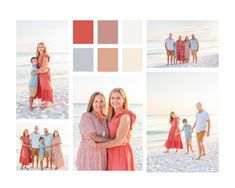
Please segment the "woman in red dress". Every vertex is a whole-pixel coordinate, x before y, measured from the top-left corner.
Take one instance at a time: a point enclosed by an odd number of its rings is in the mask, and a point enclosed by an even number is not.
[[[179,117],[176,116],[174,112],[172,112],[170,113],[170,117],[169,121],[171,125],[170,131],[169,132],[167,141],[165,143],[165,147],[168,149],[163,153],[169,153],[169,149],[176,149],[176,152],[178,152],[178,149],[183,149],[183,145],[182,143],[180,131],[179,124]]]
[[[53,103],[52,89],[51,80],[50,70],[48,66],[49,65],[50,57],[47,53],[47,50],[45,44],[42,42],[40,42],[37,47],[36,56],[38,59],[39,72],[38,89],[37,94],[35,98],[41,99],[44,103],[41,108],[43,108],[43,109],[48,107],[48,103],[51,102]]]
[[[29,168],[27,166],[31,163],[32,163],[31,155],[30,146],[30,141],[28,131],[26,128],[23,133],[23,137],[22,135],[20,138],[22,145],[21,149],[19,162],[22,164],[21,167],[22,171],[23,169],[24,166],[25,168],[25,169],[29,170]]]
[[[133,154],[131,146],[129,140],[134,123],[136,119],[136,115],[128,109],[128,104],[125,92],[122,88],[116,88],[111,91],[109,98],[109,102],[107,120],[108,118],[108,125],[110,133],[110,140],[106,142],[99,143],[95,143],[94,140],[89,140],[91,145],[98,148],[108,148],[108,171],[131,171],[135,170],[135,166]]]
[[[176,42],[177,49],[177,53],[176,62],[180,61],[180,63],[184,63],[184,41],[182,39],[181,34]]]

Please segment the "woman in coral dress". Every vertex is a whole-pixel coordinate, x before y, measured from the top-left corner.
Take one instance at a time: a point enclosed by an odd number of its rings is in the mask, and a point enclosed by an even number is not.
[[[124,171],[131,171],[135,170],[135,166],[133,154],[131,146],[129,140],[131,133],[136,117],[136,115],[128,109],[127,100],[125,92],[122,88],[116,88],[111,91],[109,98],[108,117],[108,124],[110,135],[111,140],[104,142],[100,143],[94,142],[97,140],[90,140],[89,144],[96,148],[108,148],[108,170],[111,171],[115,170]]]
[[[30,141],[28,131],[26,128],[23,133],[23,137],[22,135],[20,138],[22,144],[21,149],[19,162],[22,164],[21,167],[22,171],[23,169],[24,166],[25,168],[25,169],[29,170],[29,168],[27,166],[31,163],[32,163],[31,153],[30,148]]]
[[[51,77],[50,70],[48,66],[49,65],[50,57],[47,53],[47,50],[45,44],[42,42],[40,42],[37,47],[36,57],[38,58],[39,76],[38,84],[38,88],[37,95],[34,97],[40,99],[45,103],[42,106],[42,108],[46,108],[48,107],[48,103],[51,102],[53,103],[52,88],[51,81]]]
[[[52,162],[55,167],[55,169],[59,169],[63,167],[64,167],[64,160],[61,147],[62,141],[61,143],[61,138],[58,131],[56,129],[53,133],[53,136],[51,145],[52,149],[51,147]]]
[[[90,170],[88,171],[94,170],[96,171],[107,170],[107,152],[106,148],[95,148],[89,145],[87,139],[88,135],[89,135],[98,142],[103,142],[109,140],[109,131],[106,117],[105,113],[106,109],[105,98],[102,92],[94,92],[91,96],[87,108],[87,112],[82,115],[79,126],[81,137],[80,145],[77,154],[76,166],[77,170]]]
[[[181,64],[182,63],[184,62],[184,41],[182,41],[182,37],[180,35],[179,38],[176,42],[177,50],[177,55],[176,59],[177,63],[179,60]]]
[[[176,149],[176,152],[178,152],[178,149],[182,149],[183,148],[183,144],[182,143],[180,131],[179,124],[179,117],[176,116],[174,112],[171,112],[170,115],[170,121],[171,127],[169,132],[167,141],[165,143],[165,147],[168,149],[163,153],[169,153],[169,149]]]
[[[184,63],[188,63],[190,59],[190,42],[188,36],[185,37],[184,46]]]

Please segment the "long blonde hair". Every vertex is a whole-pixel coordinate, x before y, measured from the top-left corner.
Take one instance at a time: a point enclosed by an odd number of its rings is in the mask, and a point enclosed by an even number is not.
[[[126,109],[124,110],[128,109],[128,102],[126,94],[124,90],[125,89],[119,88],[115,88],[110,92],[109,97],[108,110],[107,119],[109,120],[113,117],[115,112],[114,113],[114,108],[112,106],[110,100],[111,102],[111,95],[116,92],[117,92],[121,95],[124,100],[123,107],[123,109]]]
[[[93,104],[96,96],[99,95],[103,97],[104,99],[104,106],[102,112],[103,115],[106,115],[106,100],[104,94],[102,92],[96,91],[98,92],[94,92],[91,96],[89,100],[89,102],[87,108],[87,112],[92,112],[93,110]]]
[[[169,119],[169,123],[171,123],[172,122],[174,118],[171,116],[176,114],[175,113],[174,111],[171,111]]]
[[[44,53],[47,54],[47,50],[46,46],[44,42],[39,42],[37,46],[36,53],[36,57],[39,58],[40,54],[39,50],[38,52],[38,47],[39,45],[43,45],[44,47]]]

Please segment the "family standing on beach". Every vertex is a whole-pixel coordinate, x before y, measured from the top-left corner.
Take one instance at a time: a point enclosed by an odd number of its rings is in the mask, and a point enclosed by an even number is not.
[[[116,171],[114,170],[123,171],[131,171],[135,170],[135,166],[133,154],[132,149],[130,143],[130,139],[133,126],[136,119],[136,115],[131,111],[129,110],[127,98],[125,92],[122,88],[115,88],[110,92],[108,106],[108,111],[106,115],[106,107],[105,98],[104,94],[100,92],[96,92],[91,95],[87,108],[87,111],[82,115],[79,126],[81,136],[81,140],[79,148],[77,154],[76,166],[77,170],[103,170]]]
[[[21,167],[22,171],[24,168],[29,171],[29,164],[32,163],[32,169],[34,169],[35,165],[35,157],[36,159],[36,168],[38,168],[40,162],[40,169],[43,170],[44,168],[43,163],[45,158],[46,160],[46,164],[45,168],[55,169],[56,170],[64,167],[64,161],[62,152],[61,147],[62,142],[58,131],[56,130],[55,130],[52,135],[47,128],[44,128],[44,134],[42,135],[38,132],[39,130],[38,126],[34,126],[34,133],[33,131],[30,135],[28,129],[23,130],[23,134],[20,138],[22,145],[20,155],[20,159]]]
[[[29,106],[30,110],[32,110],[37,107],[33,105],[34,98],[35,99],[39,99],[43,102],[41,108],[43,109],[48,108],[49,102],[53,103],[52,87],[51,82],[51,78],[49,65],[50,57],[48,53],[47,54],[47,49],[45,43],[41,42],[37,44],[36,55],[36,56],[31,58],[30,61],[32,65],[31,76],[30,75],[29,86]]]
[[[173,112],[170,113],[170,119],[169,121],[171,125],[170,131],[169,132],[167,141],[165,143],[165,147],[168,149],[163,153],[169,153],[170,148],[171,149],[176,149],[176,154],[178,151],[178,149],[183,149],[183,146],[181,138],[181,132],[185,131],[184,132],[186,141],[186,147],[187,149],[186,154],[189,154],[189,149],[192,153],[194,152],[192,148],[192,134],[195,128],[196,133],[198,148],[199,153],[197,159],[199,160],[203,156],[205,156],[206,152],[205,154],[204,139],[205,135],[210,136],[210,120],[208,112],[206,112],[202,107],[202,105],[199,101],[196,105],[197,111],[194,125],[193,127],[189,124],[188,123],[187,119],[183,119],[183,124],[184,124],[181,130],[180,129],[179,124],[180,118]]]
[[[197,57],[197,53],[199,50],[199,44],[198,39],[196,39],[194,34],[191,35],[192,38],[189,41],[189,37],[187,35],[183,41],[181,34],[175,42],[173,38],[172,37],[172,33],[169,33],[169,37],[166,39],[165,43],[165,47],[167,55],[167,65],[171,64],[184,63],[189,63],[190,59],[190,52],[191,50],[192,59],[192,63],[197,63],[198,59]]]

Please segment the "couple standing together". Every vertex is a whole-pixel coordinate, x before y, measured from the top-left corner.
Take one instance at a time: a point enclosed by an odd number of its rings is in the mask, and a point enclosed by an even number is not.
[[[130,140],[133,125],[136,119],[136,115],[128,109],[128,103],[127,98],[125,92],[122,88],[114,88],[110,93],[108,103],[108,111],[106,116],[106,111],[105,96],[100,92],[96,92],[91,95],[87,108],[87,112],[82,115],[79,126],[81,136],[81,140],[79,148],[77,154],[76,166],[77,170],[110,170],[108,171],[117,170],[128,171],[135,170],[134,158],[131,146],[129,142]]]
[[[197,158],[197,159],[201,159],[202,156],[205,156],[205,152],[204,139],[205,135],[210,136],[210,126],[211,128],[209,114],[202,107],[202,105],[199,101],[196,105],[196,107],[198,111],[196,114],[195,122],[193,127],[191,127],[188,123],[186,119],[183,120],[184,125],[180,132],[180,130],[179,125],[179,117],[173,112],[171,112],[170,116],[170,120],[171,128],[169,132],[167,141],[165,143],[165,147],[168,149],[163,153],[169,153],[170,148],[171,149],[176,149],[176,152],[178,152],[178,149],[182,149],[184,147],[183,146],[180,133],[181,132],[183,131],[185,132],[185,136],[187,148],[187,155],[189,152],[189,148],[193,152],[191,144],[192,134],[195,128],[196,133],[198,148],[199,154]]]
[[[172,63],[177,64],[179,60],[180,63],[188,63],[190,60],[190,52],[191,50],[192,60],[193,58],[192,63],[197,63],[198,58],[197,57],[197,53],[199,50],[199,44],[198,39],[196,39],[194,34],[192,34],[192,39],[191,37],[190,41],[188,36],[186,36],[184,42],[181,35],[179,36],[177,41],[174,41],[173,37],[172,39],[172,33],[169,33],[169,37],[166,39],[165,43],[165,47],[167,55],[167,65],[172,64],[170,65],[174,64]]]
[[[38,131],[38,126],[34,126],[34,133],[33,131],[30,135],[27,128],[25,129],[22,136],[20,138],[22,144],[20,156],[20,162],[22,165],[21,167],[22,171],[24,166],[26,168],[25,169],[29,170],[27,166],[31,163],[32,163],[32,168],[34,168],[34,162],[36,157],[36,165],[37,169],[40,161],[40,167],[42,171],[43,169],[43,162],[46,157],[46,167],[44,168],[49,168],[49,166],[52,170],[52,165],[54,165],[54,169],[58,169],[64,167],[64,161],[61,148],[61,144],[62,144],[60,136],[58,131],[56,130],[55,130],[52,135],[47,128],[44,128],[44,133],[42,136]]]

